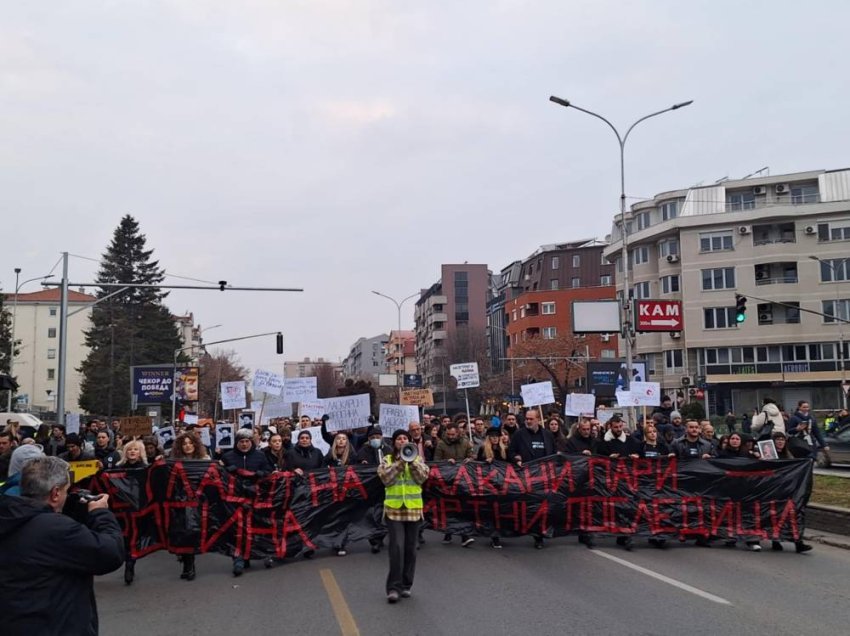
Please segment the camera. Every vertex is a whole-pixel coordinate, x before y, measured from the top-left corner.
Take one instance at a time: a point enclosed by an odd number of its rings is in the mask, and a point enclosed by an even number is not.
[[[88,517],[88,504],[99,499],[102,495],[92,493],[91,491],[83,489],[79,489],[72,492],[69,491],[62,513],[81,523],[85,523]]]

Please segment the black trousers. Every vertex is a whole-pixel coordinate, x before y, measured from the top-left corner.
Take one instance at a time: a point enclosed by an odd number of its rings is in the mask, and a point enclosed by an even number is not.
[[[394,590],[399,593],[412,587],[414,578],[417,552],[418,532],[422,521],[394,521],[387,518],[386,522],[389,541],[389,549],[388,549],[390,565],[386,586],[387,593]]]

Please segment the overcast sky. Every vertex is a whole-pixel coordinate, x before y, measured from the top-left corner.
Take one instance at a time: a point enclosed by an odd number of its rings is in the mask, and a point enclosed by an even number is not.
[[[0,199],[5,239],[0,254],[0,284],[14,288],[14,267],[22,267],[22,279],[49,272],[62,251],[98,259],[123,214],[135,215],[161,263],[170,273],[234,285],[304,287],[305,293],[173,291],[168,304],[176,314],[191,310],[202,326],[223,325],[205,335],[207,341],[278,330],[286,335],[286,360],[309,356],[342,359],[355,339],[395,328],[397,313],[391,302],[369,294],[372,288],[402,298],[436,281],[441,262],[487,263],[495,272],[543,244],[608,234],[620,191],[615,137],[599,120],[549,103],[551,93],[603,114],[623,128],[645,114],[691,98],[695,104],[642,125],[628,141],[626,175],[630,203],[666,190],[742,176],[769,165],[771,174],[848,166],[850,85],[847,79],[850,6],[847,2],[780,2],[426,1],[212,0],[198,1],[66,1],[3,3],[0,11]],[[232,345],[250,368],[281,368],[272,338]],[[71,262],[71,281],[92,281],[97,264],[74,257]],[[403,311],[404,328],[413,326],[412,300]]]

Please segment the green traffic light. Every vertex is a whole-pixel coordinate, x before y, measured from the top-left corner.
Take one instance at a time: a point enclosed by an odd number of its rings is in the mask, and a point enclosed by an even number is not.
[[[744,322],[746,317],[745,313],[737,313],[736,316],[736,323],[740,323]]]

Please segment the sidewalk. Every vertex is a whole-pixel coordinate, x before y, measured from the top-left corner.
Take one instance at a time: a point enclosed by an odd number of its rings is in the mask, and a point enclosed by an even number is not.
[[[831,468],[826,469],[822,468],[814,468],[814,474],[817,475],[833,476],[845,478],[850,478],[850,469],[844,468],[845,469]]]
[[[831,533],[815,529],[808,529],[803,537],[807,540],[818,543],[844,549],[850,549],[850,536]]]

